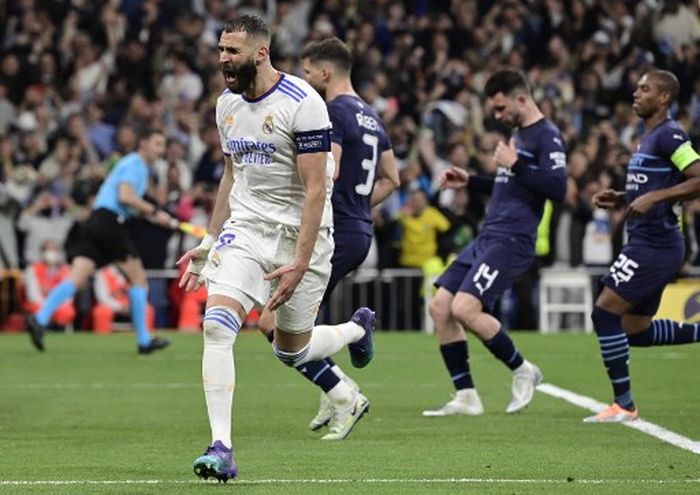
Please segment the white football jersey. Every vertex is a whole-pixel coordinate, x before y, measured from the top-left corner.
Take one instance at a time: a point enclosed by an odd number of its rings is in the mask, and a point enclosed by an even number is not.
[[[231,93],[227,88],[218,99],[216,107],[216,118],[223,152],[232,159],[235,182],[229,200],[232,219],[251,222],[264,222],[299,227],[301,223],[302,209],[306,191],[298,173],[296,158],[299,153],[330,150],[329,134],[331,124],[325,103],[321,97],[306,81],[288,74],[281,74],[280,80],[266,93],[255,99]],[[332,154],[328,151],[326,170],[326,184],[327,192],[321,227],[332,226],[332,211],[331,200],[334,166]]]

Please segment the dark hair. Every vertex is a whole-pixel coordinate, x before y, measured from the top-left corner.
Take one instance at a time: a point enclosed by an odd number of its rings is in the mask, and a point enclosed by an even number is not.
[[[154,134],[160,134],[164,135],[163,129],[156,127],[144,127],[136,130],[137,138],[137,142],[141,142],[141,141],[150,139]]]
[[[268,41],[271,39],[270,32],[265,22],[260,17],[249,15],[243,15],[225,24],[222,31],[227,33],[240,32],[244,32],[251,36],[264,38]]]
[[[313,42],[306,46],[302,52],[300,57],[302,60],[308,58],[313,63],[320,61],[329,61],[345,72],[350,72],[352,67],[353,61],[352,54],[345,44],[338,37],[332,37],[317,42]]]
[[[530,87],[524,74],[519,70],[507,68],[498,71],[491,75],[486,83],[484,91],[485,95],[490,98],[499,93],[506,95],[510,95],[517,90],[521,90],[530,93]]]
[[[680,89],[679,81],[676,76],[670,71],[654,69],[646,73],[647,77],[655,80],[661,92],[665,92],[670,94],[669,104],[677,99]]]

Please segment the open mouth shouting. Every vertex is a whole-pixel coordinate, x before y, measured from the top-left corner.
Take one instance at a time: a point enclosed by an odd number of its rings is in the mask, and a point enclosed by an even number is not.
[[[237,77],[237,73],[238,71],[234,69],[232,65],[226,64],[221,66],[221,70],[225,81],[227,85],[231,85],[236,83]]]

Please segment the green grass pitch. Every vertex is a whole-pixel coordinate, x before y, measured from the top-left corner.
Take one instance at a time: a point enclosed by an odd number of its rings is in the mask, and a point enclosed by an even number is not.
[[[378,333],[376,358],[365,370],[351,370],[345,351],[337,360],[361,385],[371,401],[371,411],[345,442],[327,443],[305,427],[317,408],[318,392],[299,375],[276,361],[265,339],[254,333],[241,334],[235,349],[237,377],[233,433],[240,478],[225,485],[196,481],[190,462],[203,451],[210,439],[200,378],[201,334],[174,334],[171,349],[149,356],[137,356],[133,335],[50,334],[45,355],[34,351],[26,335],[0,335],[0,493],[164,493],[300,493],[490,493],[497,494],[564,493],[608,494],[629,493],[700,493],[700,456],[621,425],[589,425],[580,421],[589,412],[539,392],[526,411],[509,417],[504,411],[510,392],[510,374],[474,338],[470,338],[472,371],[487,413],[477,418],[421,418],[421,410],[445,403],[452,391],[433,337],[414,333]],[[632,350],[633,390],[643,418],[696,441],[700,439],[700,345]],[[541,367],[546,382],[607,403],[611,395],[594,336],[578,334],[539,335],[519,332],[513,338],[527,357]],[[57,484],[20,484],[15,482],[40,480]],[[449,482],[464,477],[473,481]]]

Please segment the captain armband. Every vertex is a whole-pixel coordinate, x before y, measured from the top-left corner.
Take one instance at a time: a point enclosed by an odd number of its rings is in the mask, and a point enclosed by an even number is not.
[[[331,150],[331,141],[330,137],[331,133],[331,129],[320,129],[322,130],[308,131],[295,133],[295,142],[298,154],[322,152],[327,152]]]
[[[690,141],[687,141],[678,147],[671,156],[671,160],[678,170],[682,171],[690,165],[700,159],[700,155],[694,150]]]

